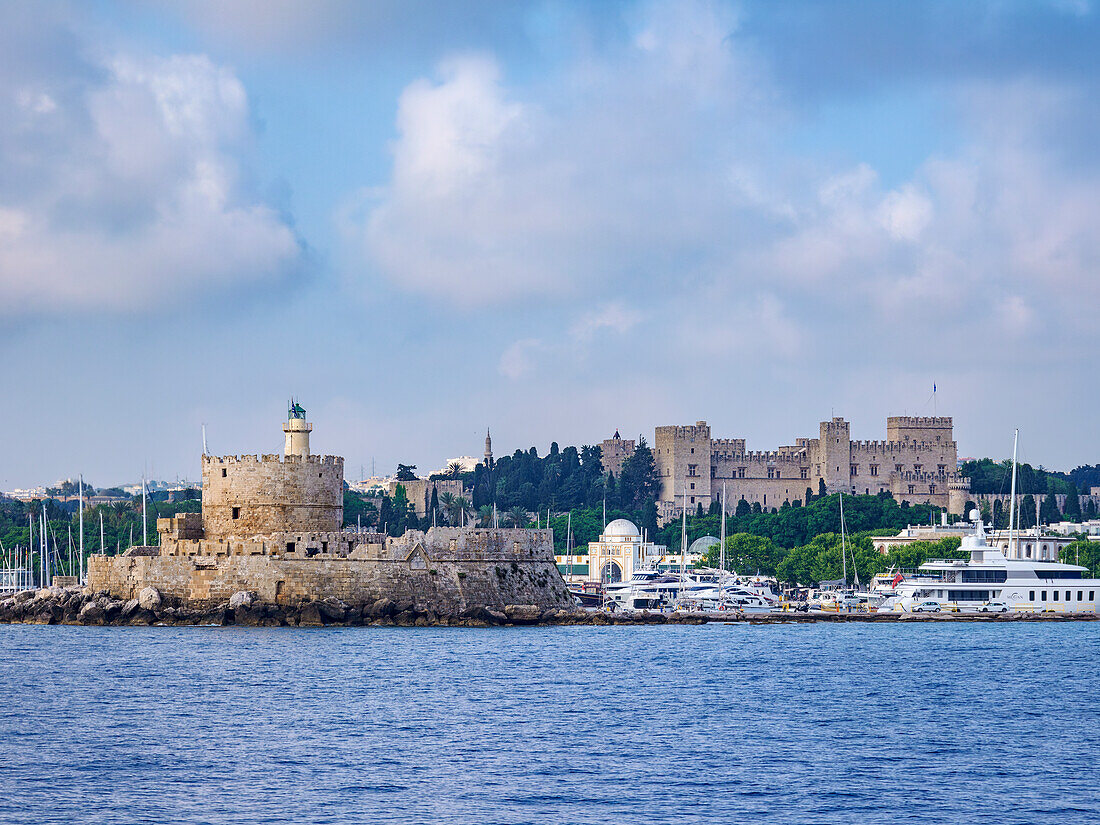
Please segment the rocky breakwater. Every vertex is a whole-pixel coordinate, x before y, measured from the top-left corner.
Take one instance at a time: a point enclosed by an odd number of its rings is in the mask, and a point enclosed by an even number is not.
[[[0,623],[60,624],[102,626],[187,626],[199,625],[264,627],[389,626],[445,626],[474,627],[537,625],[615,625],[704,624],[712,622],[746,622],[752,624],[777,624],[819,622],[842,623],[1080,621],[1100,621],[1098,614],[1011,613],[1007,614],[937,614],[861,613],[845,614],[792,612],[752,613],[658,613],[646,611],[611,613],[571,607],[542,608],[533,604],[510,604],[499,610],[480,605],[454,613],[440,612],[417,602],[381,598],[365,604],[350,604],[333,597],[287,605],[262,601],[254,592],[240,591],[221,604],[197,606],[160,593],[155,587],[144,587],[134,599],[113,599],[108,592],[76,587],[21,591],[0,601]]]
[[[253,592],[239,591],[225,602],[211,606],[197,606],[163,595],[153,587],[143,588],[134,599],[123,600],[112,598],[108,592],[76,587],[65,588],[53,587],[20,592],[0,601],[0,623],[16,623],[112,626],[234,625],[251,627],[398,626],[451,626],[484,627],[498,625],[527,625],[585,621],[587,614],[579,609],[542,608],[531,604],[509,604],[499,611],[479,605],[456,613],[442,613],[415,602],[380,598],[368,604],[353,605],[333,597],[289,605],[264,602]]]

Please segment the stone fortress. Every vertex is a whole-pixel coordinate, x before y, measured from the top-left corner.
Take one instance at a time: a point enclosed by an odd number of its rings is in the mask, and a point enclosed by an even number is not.
[[[741,499],[769,510],[805,497],[807,489],[817,496],[822,481],[828,493],[876,494],[889,491],[898,502],[929,503],[961,515],[969,496],[970,482],[957,473],[957,450],[951,417],[888,417],[886,440],[852,441],[849,423],[840,417],[821,423],[818,438],[797,438],[794,444],[771,451],[747,451],[745,438],[714,439],[705,420],[689,426],[660,426],[655,431],[654,458],[661,481],[659,516],[663,521],[679,514],[684,506],[708,508],[712,501],[720,501],[724,484],[728,511],[733,512]]]
[[[359,607],[386,598],[453,615],[472,608],[502,609],[508,605],[535,605],[543,609],[573,604],[555,563],[551,530],[456,528],[433,528],[426,532],[411,530],[399,538],[343,528],[343,458],[310,454],[309,439],[311,428],[301,407],[293,403],[283,429],[286,437],[284,455],[202,457],[202,512],[157,519],[159,546],[134,547],[121,556],[96,555],[89,558],[88,585],[93,592],[106,591],[112,598],[131,599],[148,586],[161,594],[191,605],[216,605],[245,590],[266,603],[291,605],[334,598]]]

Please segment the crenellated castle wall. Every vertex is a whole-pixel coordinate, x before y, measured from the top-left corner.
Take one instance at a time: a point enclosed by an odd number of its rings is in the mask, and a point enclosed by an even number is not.
[[[246,455],[224,457],[202,456],[202,517],[204,534],[207,539],[288,532],[296,529],[329,532],[340,530],[343,522],[343,458],[336,456],[313,456]]]

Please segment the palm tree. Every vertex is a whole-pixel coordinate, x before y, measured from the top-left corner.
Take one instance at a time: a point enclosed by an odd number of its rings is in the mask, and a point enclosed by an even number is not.
[[[493,508],[489,505],[483,505],[478,510],[478,516],[480,525],[487,528],[492,527],[493,519]]]
[[[506,520],[511,526],[519,528],[525,526],[528,520],[528,512],[521,507],[517,506],[508,510],[505,515]]]
[[[446,473],[447,476],[451,478],[458,478],[462,473],[462,465],[458,462],[451,462],[448,466]]]
[[[445,492],[439,496],[439,503],[448,523],[452,526],[456,524],[456,515],[455,502],[456,498],[453,493]]]
[[[464,522],[463,515],[473,515],[474,513],[471,502],[463,496],[459,496],[454,499],[454,507],[457,518],[456,523],[460,525]]]

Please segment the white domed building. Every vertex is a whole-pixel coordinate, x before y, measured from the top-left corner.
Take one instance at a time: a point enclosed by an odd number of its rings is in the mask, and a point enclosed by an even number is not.
[[[558,566],[567,581],[608,583],[629,580],[636,569],[651,566],[666,553],[667,547],[646,541],[636,525],[626,519],[615,519],[606,525],[598,541],[589,543],[587,556],[558,556]]]

